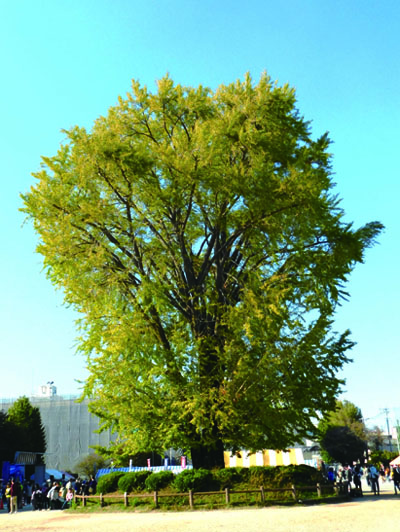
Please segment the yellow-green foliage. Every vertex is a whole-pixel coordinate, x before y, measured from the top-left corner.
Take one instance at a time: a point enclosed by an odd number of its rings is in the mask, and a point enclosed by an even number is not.
[[[345,281],[383,227],[375,221],[355,230],[341,209],[333,188],[328,135],[313,140],[309,123],[297,109],[295,91],[287,85],[280,86],[264,74],[256,84],[250,77],[213,89],[177,85],[167,76],[160,80],[154,93],[134,81],[131,93],[96,121],[91,130],[76,126],[65,132],[66,140],[54,157],[45,157],[35,185],[23,196],[25,212],[33,219],[47,275],[81,316],[80,349],[87,358],[89,373],[84,393],[93,400],[90,408],[103,422],[103,428],[112,428],[121,438],[112,448],[119,461],[148,448],[157,451],[172,447],[190,450],[196,467],[223,465],[223,449],[284,449],[311,432],[315,413],[331,410],[342,381],[337,375],[352,344],[348,331],[338,335],[332,328],[334,311],[344,295]]]

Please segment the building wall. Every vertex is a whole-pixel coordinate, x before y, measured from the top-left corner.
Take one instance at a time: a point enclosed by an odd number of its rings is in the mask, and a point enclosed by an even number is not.
[[[32,405],[39,408],[43,425],[45,430],[47,447],[45,458],[47,468],[73,471],[76,464],[83,458],[93,451],[90,447],[94,445],[108,446],[114,438],[110,430],[104,432],[100,434],[96,432],[99,427],[99,419],[88,411],[88,399],[78,403],[76,397],[65,398],[55,395],[50,397],[33,397],[29,399]],[[16,399],[0,399],[0,410],[7,411]]]
[[[88,399],[78,403],[76,396],[66,397],[53,395],[38,397],[33,397],[29,399],[32,405],[39,408],[46,435],[47,451],[45,457],[46,467],[52,469],[73,471],[79,461],[93,451],[90,446],[98,445],[106,447],[115,439],[115,435],[111,434],[110,429],[98,434],[99,424],[99,419],[88,411]],[[307,451],[306,447],[300,446],[287,452],[268,450],[252,454],[242,450],[240,456],[230,456],[229,452],[224,452],[225,467],[242,466],[247,467],[255,465],[273,465],[306,464],[316,467],[318,458]],[[0,399],[0,410],[7,411],[16,399]]]

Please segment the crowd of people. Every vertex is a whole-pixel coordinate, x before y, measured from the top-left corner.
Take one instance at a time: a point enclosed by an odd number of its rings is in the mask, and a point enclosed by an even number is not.
[[[388,467],[385,468],[382,464],[379,468],[372,464],[368,464],[365,468],[358,464],[353,467],[350,465],[336,469],[333,467],[329,467],[326,472],[326,475],[329,482],[335,482],[341,484],[346,484],[351,491],[352,487],[354,483],[354,490],[358,490],[359,494],[362,495],[362,478],[365,478],[368,485],[376,496],[380,494],[380,483],[387,482],[393,482],[394,494],[400,493],[400,465],[396,465],[392,468]]]
[[[50,480],[40,485],[31,481],[26,480],[22,482],[18,479],[13,478],[8,482],[0,486],[0,508],[10,513],[16,513],[25,506],[31,506],[32,510],[50,510],[65,509],[69,508],[73,500],[75,494],[80,495],[87,495],[96,493],[97,482],[93,476],[87,481],[80,478],[64,481]]]
[[[40,485],[31,481],[21,481],[12,478],[9,482],[0,486],[0,510],[4,509],[10,513],[15,513],[24,506],[31,506],[32,510],[52,510],[69,508],[75,495],[88,495],[96,493],[97,483],[93,476],[88,480],[84,480],[79,477],[66,481],[49,480]],[[394,494],[400,493],[400,464],[390,468],[382,465],[378,468],[372,464],[362,467],[359,463],[354,466],[347,466],[336,468],[331,466],[324,469],[328,482],[344,485],[350,492],[353,488],[358,494],[362,496],[362,478],[366,479],[367,484],[375,495],[380,495],[380,483],[387,482],[393,482]]]

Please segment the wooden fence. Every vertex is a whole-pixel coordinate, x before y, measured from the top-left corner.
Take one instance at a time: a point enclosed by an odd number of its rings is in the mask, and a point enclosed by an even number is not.
[[[184,493],[162,493],[155,491],[152,493],[135,493],[119,495],[107,495],[103,494],[95,495],[75,495],[74,499],[77,504],[80,500],[85,507],[88,500],[98,500],[101,507],[105,505],[108,499],[110,504],[111,503],[122,499],[127,508],[129,504],[129,499],[152,499],[155,506],[158,506],[160,498],[173,497],[173,498],[182,497],[188,498],[188,502],[191,509],[193,510],[195,497],[199,497],[213,495],[220,495],[225,498],[225,502],[228,506],[231,501],[231,495],[236,494],[260,494],[260,502],[265,505],[267,493],[285,493],[290,492],[292,499],[296,502],[301,502],[301,492],[308,492],[312,491],[316,492],[318,497],[322,497],[324,491],[330,491],[338,495],[345,495],[349,494],[349,482],[344,482],[325,485],[319,483],[312,486],[295,486],[293,483],[290,487],[282,488],[265,488],[262,485],[259,489],[239,490],[232,490],[228,488],[222,491],[197,492],[191,491]]]

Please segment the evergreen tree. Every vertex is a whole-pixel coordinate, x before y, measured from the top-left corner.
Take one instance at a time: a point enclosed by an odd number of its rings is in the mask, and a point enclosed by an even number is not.
[[[354,460],[364,462],[364,456],[367,449],[367,433],[361,410],[350,401],[341,401],[337,400],[335,409],[327,413],[318,426],[320,443],[322,448],[321,454],[324,461],[329,462],[336,461],[345,464],[352,464]]]
[[[41,419],[39,408],[32,405],[27,397],[23,396],[18,399],[10,408],[7,415],[8,423],[14,427],[14,447],[15,451],[27,451],[39,453],[41,459],[46,450],[46,444],[45,431]]]
[[[3,461],[13,461],[15,453],[16,427],[10,422],[6,413],[0,410],[0,466]]]

